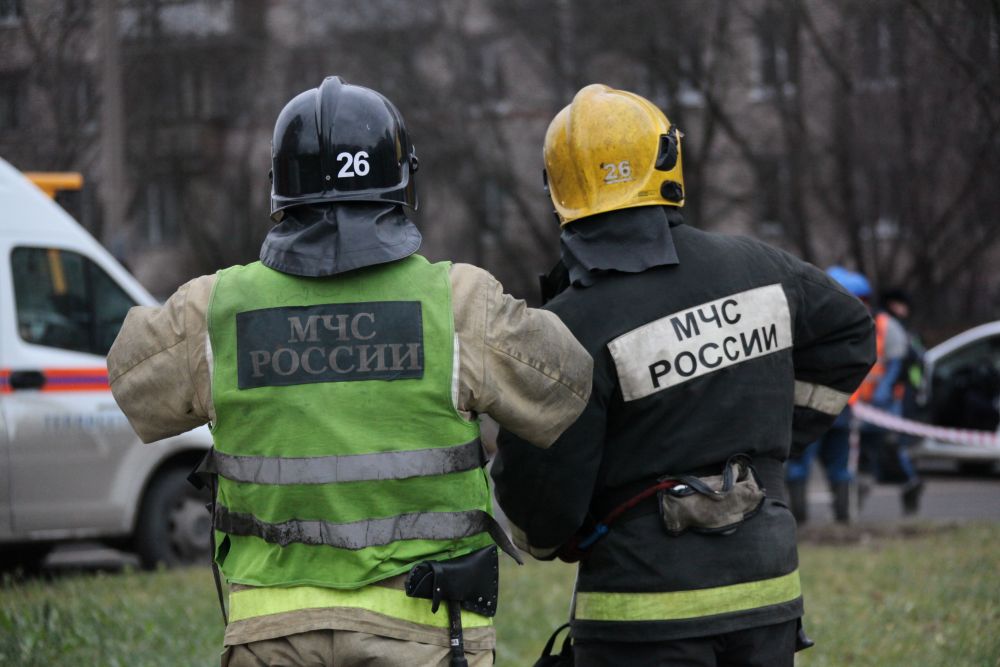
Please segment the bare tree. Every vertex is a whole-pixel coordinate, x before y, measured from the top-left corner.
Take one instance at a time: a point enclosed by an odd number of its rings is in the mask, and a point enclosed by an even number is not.
[[[78,166],[87,148],[92,145],[95,137],[94,118],[99,101],[90,69],[79,60],[78,54],[85,48],[90,29],[87,12],[80,3],[69,0],[50,0],[49,2],[27,3],[23,8],[19,30],[29,50],[31,66],[28,70],[28,84],[42,102],[36,107],[43,110],[42,118],[32,118],[33,123],[41,120],[46,132],[38,132],[38,138],[49,138],[36,152],[34,159],[35,168],[58,170],[65,170]]]
[[[284,101],[335,73],[383,92],[403,110],[423,164],[418,179],[426,254],[484,264],[518,294],[534,296],[536,275],[558,255],[558,228],[541,185],[541,149],[546,125],[580,87],[593,81],[631,89],[655,101],[685,133],[686,218],[690,224],[756,233],[820,265],[841,261],[866,272],[880,287],[903,282],[922,294],[928,315],[971,320],[992,316],[982,300],[954,297],[965,287],[989,278],[999,250],[998,193],[991,183],[1000,163],[1000,0],[835,0],[635,0],[613,8],[595,0],[479,0],[431,0],[419,3],[306,0],[296,3],[125,0],[120,2],[130,219],[138,245],[151,252],[167,242],[185,259],[176,276],[255,258],[267,226],[267,166],[270,129]],[[74,59],[88,23],[70,0],[34,4],[22,27],[38,89],[53,113],[52,149],[39,149],[59,169],[81,158],[90,141],[68,99],[91,74]],[[81,95],[87,106],[100,102],[96,96]],[[193,27],[181,25],[185,12],[194,18]]]

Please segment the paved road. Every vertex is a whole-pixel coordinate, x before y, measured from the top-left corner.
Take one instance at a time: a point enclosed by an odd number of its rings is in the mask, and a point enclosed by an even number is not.
[[[921,520],[977,520],[1000,521],[1000,475],[958,475],[950,465],[931,462],[921,462],[920,466],[925,485],[920,510],[913,518]],[[874,486],[859,514],[858,521],[865,523],[879,523],[896,521],[905,518],[902,509],[899,486],[878,484]],[[832,521],[832,499],[820,469],[816,467],[811,478],[808,497],[811,523],[824,523]]]

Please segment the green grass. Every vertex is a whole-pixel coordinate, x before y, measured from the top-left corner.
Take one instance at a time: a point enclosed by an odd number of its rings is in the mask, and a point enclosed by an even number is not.
[[[16,584],[7,583],[0,590],[0,664],[21,667],[40,667],[66,664],[107,667],[169,667],[218,665],[222,634],[222,623],[210,570],[203,568],[148,573],[132,572],[121,574],[71,575],[48,581],[39,580]]]
[[[863,665],[883,667],[1000,666],[1000,524],[972,526],[901,538],[880,538],[849,546],[802,546],[801,565],[807,607],[806,628],[818,646],[800,655],[798,666]],[[218,665],[222,629],[209,570],[203,568],[165,572],[60,576],[52,581],[5,582],[0,588],[0,665],[21,667],[69,664],[121,667]],[[530,562],[521,568],[506,563],[497,625],[499,634],[498,667],[519,667],[532,664],[549,633],[566,618],[575,569],[559,563]]]
[[[853,665],[924,667],[1000,666],[1000,526],[996,525],[969,527],[918,537],[875,541],[857,547],[817,546],[802,548],[801,569],[806,600],[806,629],[818,645],[803,653],[797,664],[806,667]]]

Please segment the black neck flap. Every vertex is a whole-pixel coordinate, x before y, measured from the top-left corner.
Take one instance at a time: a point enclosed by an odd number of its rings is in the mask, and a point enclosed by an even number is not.
[[[407,217],[400,205],[371,202],[339,202],[335,204],[304,205],[285,210],[283,220],[269,232],[262,246],[260,257],[262,263],[270,268],[289,274],[310,277],[332,276],[365,267],[389,262],[405,258],[418,250],[422,240],[420,232]]]
[[[593,284],[602,272],[616,271],[627,273],[638,273],[657,266],[680,264],[669,227],[682,224],[683,218],[677,209],[657,206],[644,206],[613,211],[588,217],[572,223],[563,229],[561,236],[561,258],[569,273],[571,283],[578,287],[587,287]]]

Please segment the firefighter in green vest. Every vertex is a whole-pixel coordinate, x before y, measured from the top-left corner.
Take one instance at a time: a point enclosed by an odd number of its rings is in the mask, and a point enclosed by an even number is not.
[[[378,92],[332,77],[289,101],[278,117],[273,138],[271,215],[276,224],[263,243],[260,262],[226,269],[185,283],[161,308],[133,307],[107,360],[113,393],[142,440],[151,442],[209,423],[215,446],[201,467],[216,481],[213,508],[215,564],[230,587],[223,665],[355,665],[489,665],[493,659],[498,547],[514,551],[494,519],[477,414],[485,414],[538,447],[548,447],[586,406],[593,361],[554,314],[530,308],[506,294],[491,274],[470,265],[429,262],[417,253],[422,237],[403,209],[416,209],[416,155],[397,108]]]

